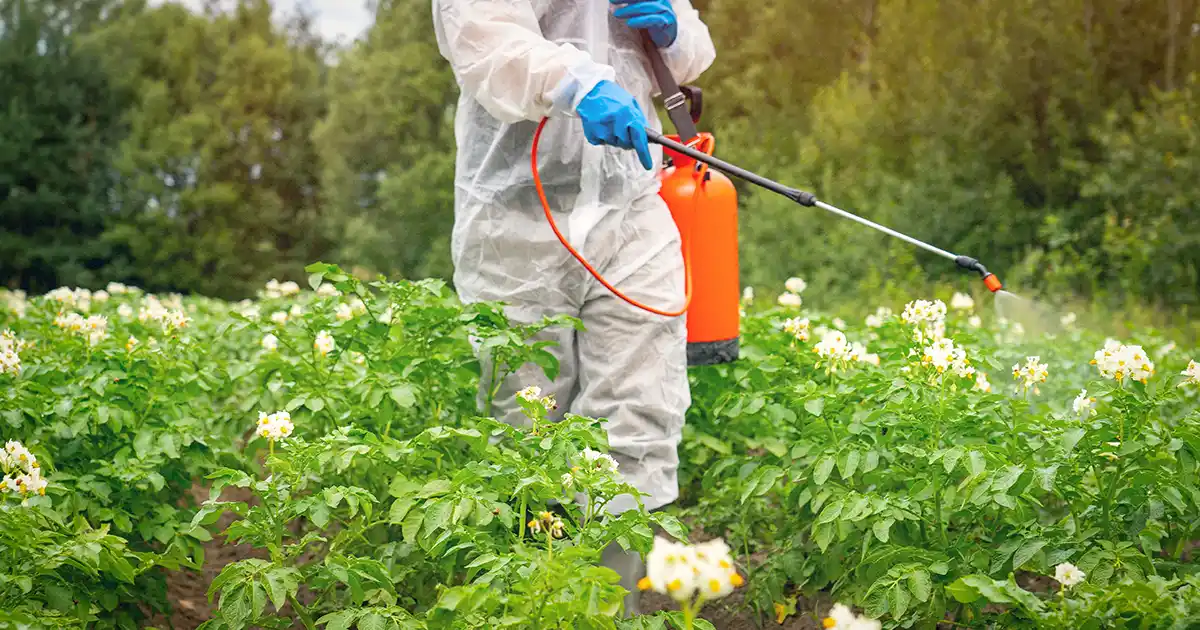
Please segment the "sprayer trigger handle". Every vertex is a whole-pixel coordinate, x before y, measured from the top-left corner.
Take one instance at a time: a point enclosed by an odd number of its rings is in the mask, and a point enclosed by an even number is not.
[[[686,85],[680,87],[680,91],[685,97],[689,103],[689,113],[693,123],[699,123],[702,112],[702,93],[701,89],[695,86]]]

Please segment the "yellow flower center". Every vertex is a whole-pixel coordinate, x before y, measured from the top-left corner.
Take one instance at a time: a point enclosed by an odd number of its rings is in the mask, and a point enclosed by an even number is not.
[[[637,585],[639,589],[644,591],[652,588],[652,584],[649,577],[643,577],[638,581]]]
[[[682,584],[679,579],[675,579],[667,585],[668,591],[676,591],[682,588]]]

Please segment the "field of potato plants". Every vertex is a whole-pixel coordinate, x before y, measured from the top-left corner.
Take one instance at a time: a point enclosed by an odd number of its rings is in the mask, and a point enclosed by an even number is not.
[[[515,326],[496,304],[462,305],[441,282],[360,281],[332,264],[310,265],[308,284],[270,282],[257,299],[237,303],[149,293],[114,283],[102,290],[61,288],[41,296],[0,293],[0,628],[120,628],[153,627],[350,629],[991,628],[1184,629],[1200,626],[1200,578],[1194,556],[1200,528],[1200,372],[1195,353],[1150,330],[1122,340],[1086,331],[1065,316],[1049,335],[1026,332],[965,295],[915,296],[911,303],[865,309],[860,320],[843,322],[805,309],[797,278],[777,300],[746,296],[742,359],[735,364],[692,369],[693,404],[681,448],[681,501],[665,510],[607,515],[603,502],[630,491],[609,459],[601,420],[577,417],[550,423],[538,391],[520,394],[532,426],[519,430],[493,420],[475,401],[480,376],[473,343],[497,356],[502,372],[532,362],[554,374],[557,363],[548,348],[527,342],[543,327],[576,324],[567,318]],[[600,551],[613,542],[649,554],[644,615],[624,619],[617,575],[599,564]],[[183,623],[175,585],[185,578],[202,584],[195,624]]]

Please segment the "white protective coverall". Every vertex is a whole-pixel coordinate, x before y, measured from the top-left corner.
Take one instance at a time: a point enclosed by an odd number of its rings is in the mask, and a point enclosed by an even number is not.
[[[558,241],[546,220],[531,177],[530,158],[533,135],[542,116],[550,116],[539,145],[539,171],[555,219],[568,241],[612,284],[634,300],[663,309],[679,309],[684,299],[684,274],[678,229],[660,196],[657,175],[641,166],[634,151],[588,143],[574,108],[602,78],[615,82],[637,99],[652,129],[662,129],[651,99],[658,91],[641,44],[641,34],[613,15],[609,0],[431,0],[439,51],[450,63],[461,90],[456,113],[455,222],[451,242],[455,285],[463,301],[500,300],[509,304],[508,315],[516,321],[533,322],[545,315],[566,314],[580,317],[587,331],[558,330],[546,336],[558,342],[559,379],[549,383],[538,366],[527,366],[503,383],[493,405],[496,416],[514,425],[526,422],[513,398],[520,388],[534,384],[557,397],[559,410],[607,420],[610,448],[626,481],[643,492],[646,509],[661,507],[677,499],[677,448],[690,395],[688,391],[685,320],[652,314],[627,304],[595,281]],[[694,81],[716,56],[708,30],[688,0],[671,0],[679,24],[676,40],[660,52],[678,83]],[[629,496],[608,506],[614,514],[636,505]],[[655,163],[661,165],[661,146],[650,144]]]
[[[546,315],[567,314],[581,318],[586,331],[556,330],[545,333],[560,364],[560,376],[551,383],[537,366],[527,365],[502,383],[493,405],[495,416],[518,427],[527,422],[516,403],[515,392],[533,384],[559,401],[558,417],[564,412],[606,419],[610,450],[625,480],[649,496],[642,499],[647,510],[662,507],[677,499],[677,449],[689,401],[685,320],[652,314],[631,306],[607,291],[563,248],[546,221],[531,177],[530,158],[533,137],[540,118],[550,116],[539,145],[539,171],[555,219],[566,238],[606,279],[631,298],[659,308],[677,310],[684,300],[684,273],[679,233],[665,204],[658,195],[658,177],[640,164],[634,151],[588,143],[574,109],[600,80],[614,81],[636,98],[652,130],[662,130],[651,97],[659,92],[641,44],[642,34],[612,15],[613,5],[607,0],[432,0],[434,25],[440,52],[449,61],[461,90],[456,113],[455,220],[451,243],[455,286],[464,302],[503,300],[513,321],[534,322]],[[706,26],[688,0],[671,0],[679,28],[675,41],[660,52],[679,83],[693,81],[713,62],[715,51]],[[603,563],[620,573],[622,586],[631,591],[625,602],[626,614],[637,614],[637,581],[643,570],[640,557],[613,546],[604,551]],[[606,506],[611,514],[637,507],[633,498],[625,495]],[[655,164],[661,164],[661,146],[650,144]],[[479,401],[490,384],[484,378]]]

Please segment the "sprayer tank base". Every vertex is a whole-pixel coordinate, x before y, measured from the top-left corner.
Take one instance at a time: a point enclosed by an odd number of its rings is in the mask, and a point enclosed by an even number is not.
[[[706,342],[687,342],[687,357],[689,366],[715,365],[735,362],[739,357],[740,343],[737,337],[731,339]]]

